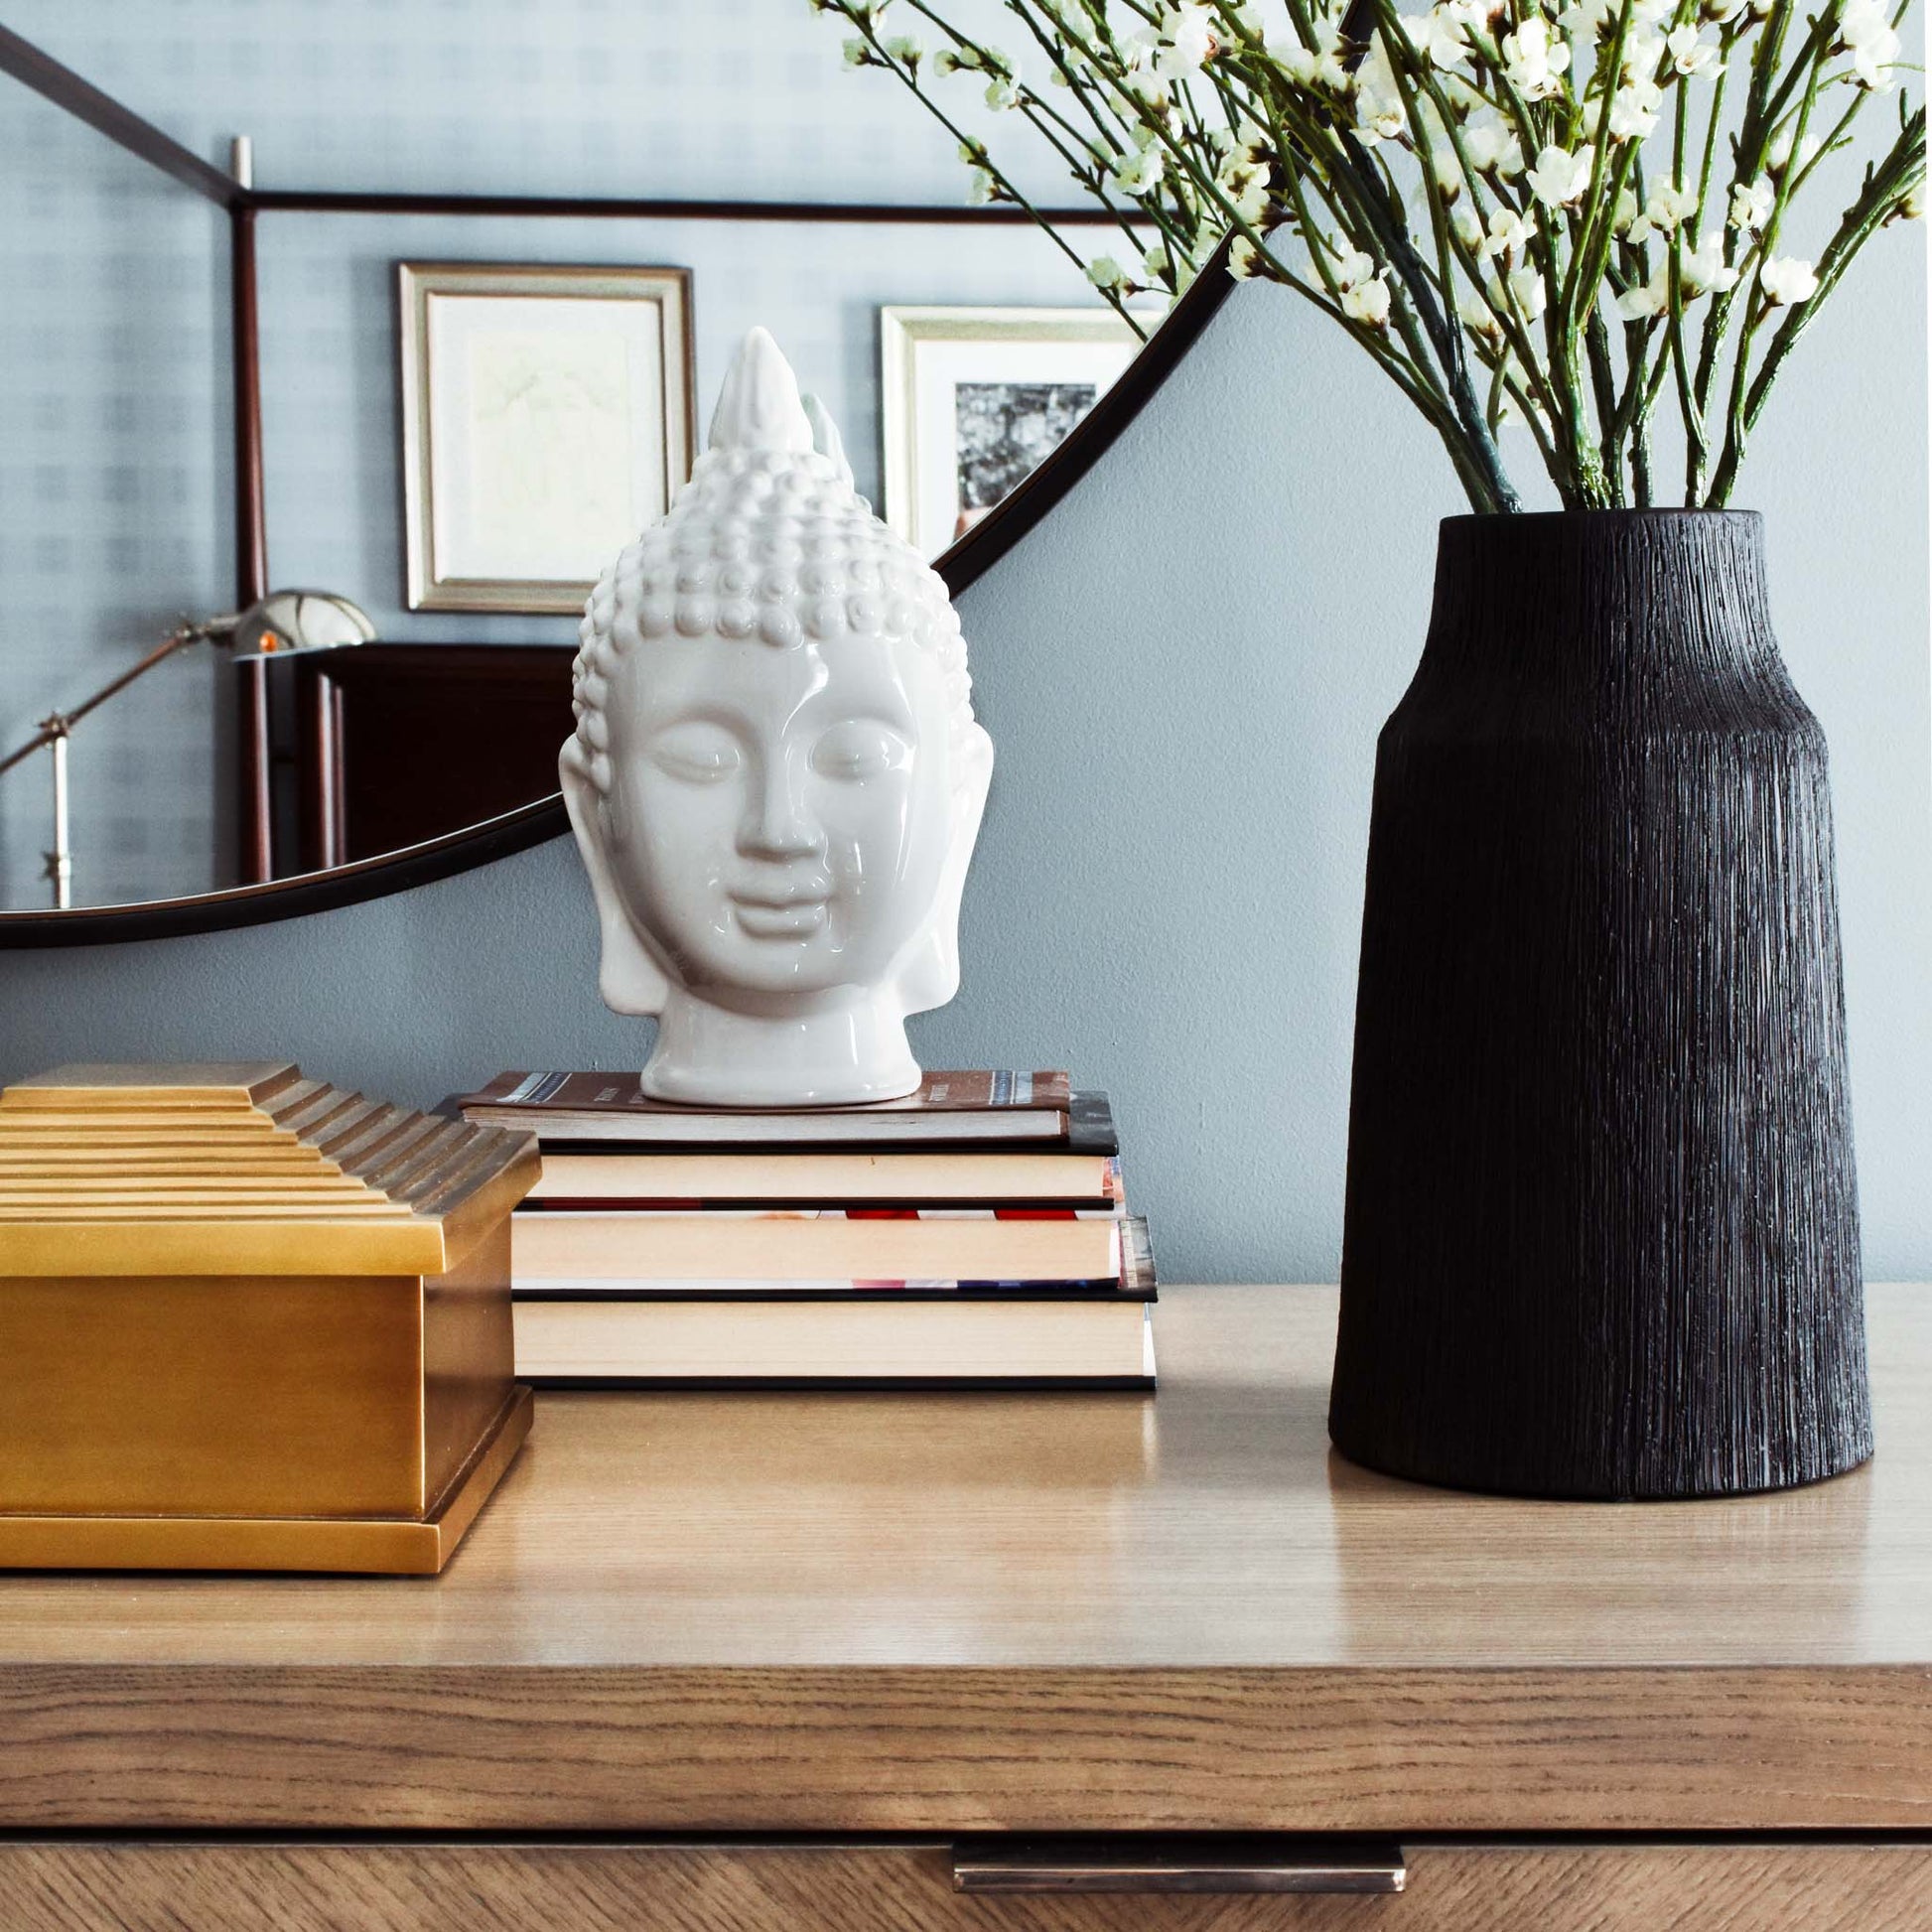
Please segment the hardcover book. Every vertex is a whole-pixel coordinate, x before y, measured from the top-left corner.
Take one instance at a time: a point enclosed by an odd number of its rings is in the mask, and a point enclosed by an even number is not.
[[[711,1109],[658,1101],[641,1094],[634,1075],[507,1072],[481,1090],[448,1103],[471,1120],[535,1132],[546,1150],[572,1147],[705,1150],[726,1147],[921,1147],[1017,1144],[1107,1154],[1118,1151],[1105,1096],[1072,1092],[1066,1072],[930,1072],[917,1092],[898,1100],[827,1109]]]
[[[769,1207],[848,1203],[930,1205],[949,1201],[1103,1206],[1123,1200],[1120,1164],[1115,1156],[1056,1152],[885,1153],[804,1151],[781,1154],[545,1153],[541,1177],[523,1204],[525,1210],[580,1209]]]
[[[869,1209],[727,1209],[696,1213],[637,1210],[610,1213],[545,1210],[512,1218],[512,1282],[516,1289],[575,1282],[684,1280],[729,1283],[746,1279],[823,1281],[829,1278],[890,1282],[970,1280],[1108,1285],[1119,1281],[1123,1265],[1120,1213],[1113,1206],[1097,1209],[955,1207]]]
[[[902,1306],[887,1296],[775,1301],[749,1317],[744,1306],[699,1299],[577,1303],[517,1302],[514,1311],[518,1375],[552,1387],[750,1386],[1020,1387],[1066,1386],[1152,1389],[1156,1378],[1152,1329],[1147,1304],[1130,1298],[1018,1300],[949,1298]]]

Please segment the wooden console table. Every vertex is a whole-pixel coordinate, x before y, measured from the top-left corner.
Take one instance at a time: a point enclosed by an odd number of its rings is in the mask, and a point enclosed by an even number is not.
[[[684,1928],[1495,1927],[1923,1926],[1932,1906],[1932,1290],[1872,1292],[1879,1459],[1826,1486],[1761,1500],[1636,1507],[1528,1504],[1428,1491],[1364,1473],[1330,1455],[1322,1426],[1335,1300],[1323,1289],[1199,1288],[1163,1295],[1160,1396],[549,1396],[529,1447],[440,1581],[22,1576],[0,1579],[0,1921],[9,1927],[662,1925]],[[1011,1833],[1294,1833],[1316,1867],[1341,1834],[1407,1848],[1408,1888],[1396,1896],[1082,1897],[955,1894],[953,1849],[1011,1850]]]

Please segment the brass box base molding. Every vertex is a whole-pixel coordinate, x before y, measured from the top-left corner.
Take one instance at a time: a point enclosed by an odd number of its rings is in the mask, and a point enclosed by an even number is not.
[[[265,1571],[436,1576],[441,1572],[528,1435],[534,1410],[531,1391],[517,1384],[470,1458],[421,1520],[391,1517],[348,1518],[34,1515],[0,1513],[0,1569]]]

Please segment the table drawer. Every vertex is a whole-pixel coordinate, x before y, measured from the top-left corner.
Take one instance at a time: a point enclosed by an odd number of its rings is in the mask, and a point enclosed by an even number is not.
[[[1855,1927],[1863,1932],[1923,1927],[1932,1915],[1932,1844],[1804,1842],[1411,1844],[1406,1888],[1395,1895],[965,1895],[955,1889],[952,1854],[946,1845],[456,1842],[360,1843],[44,1841],[0,1841],[0,1922],[11,1932],[487,1932],[488,1928],[647,1927],[657,1932],[1772,1932],[1772,1928]]]

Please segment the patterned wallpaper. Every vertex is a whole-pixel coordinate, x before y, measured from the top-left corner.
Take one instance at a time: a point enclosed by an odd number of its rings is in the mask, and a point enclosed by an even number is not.
[[[321,8],[296,0],[7,0],[5,23],[218,165],[234,132],[251,134],[262,187],[958,203],[965,181],[949,140],[882,76],[841,70],[838,31],[797,0],[737,0],[728,9],[669,0],[365,0]],[[175,615],[225,609],[232,585],[226,220],[216,211],[14,82],[0,76],[0,746],[10,749],[50,707],[71,704],[162,635]],[[391,265],[395,258],[676,263],[692,268],[701,425],[735,339],[764,321],[841,422],[862,488],[877,494],[876,307],[885,302],[1066,303],[1083,297],[1062,258],[1031,231],[761,224],[267,215],[260,226],[263,373],[271,578],[344,590],[369,610],[383,635],[417,640],[568,638],[567,621],[403,615]],[[205,648],[163,668],[78,728],[71,748],[77,902],[199,891],[224,880],[229,770],[212,652]],[[49,788],[46,757],[0,777],[0,904],[42,904]]]

